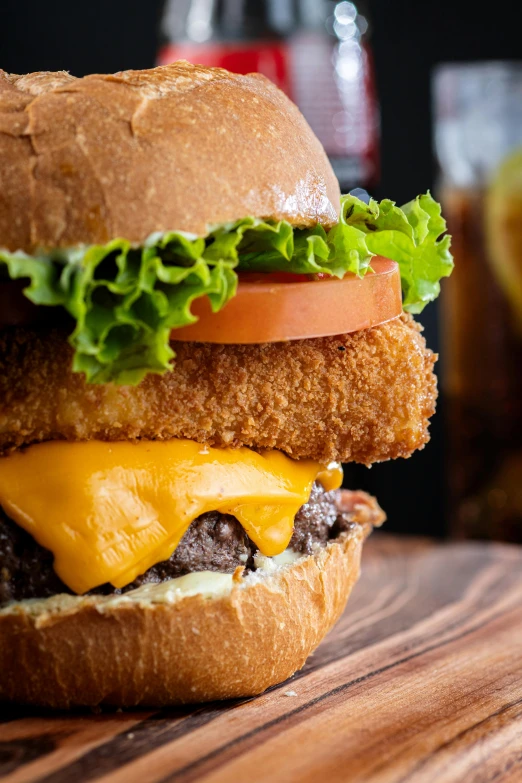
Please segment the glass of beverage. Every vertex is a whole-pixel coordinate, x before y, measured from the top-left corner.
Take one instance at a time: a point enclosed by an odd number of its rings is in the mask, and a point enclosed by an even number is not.
[[[454,273],[444,286],[442,305],[443,380],[442,385],[447,415],[448,450],[446,463],[450,502],[450,532],[458,537],[489,538],[522,542],[522,62],[492,62],[465,64],[443,64],[436,69],[433,85],[436,151],[441,171],[438,191],[450,232],[453,236]]]

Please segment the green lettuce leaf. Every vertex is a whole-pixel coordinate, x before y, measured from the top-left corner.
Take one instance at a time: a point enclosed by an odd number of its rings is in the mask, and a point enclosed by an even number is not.
[[[451,237],[445,234],[447,224],[441,214],[441,206],[427,192],[400,208],[388,199],[378,203],[372,199],[368,205],[352,196],[343,197],[341,222],[331,231],[342,231],[345,224],[355,228],[365,234],[365,246],[370,254],[386,256],[397,262],[400,268],[404,310],[416,314],[421,313],[426,304],[436,298],[440,292],[440,279],[450,275],[453,268],[453,262],[450,250]]]
[[[34,304],[63,307],[75,321],[70,341],[74,349],[73,370],[84,373],[89,383],[138,384],[147,373],[162,373],[170,369],[174,353],[169,343],[171,330],[195,322],[190,306],[197,297],[208,296],[213,313],[218,311],[236,294],[237,271],[284,272],[313,275],[324,274],[341,278],[348,272],[362,276],[370,269],[372,255],[381,254],[399,262],[406,310],[417,313],[439,293],[439,279],[451,272],[450,238],[442,235],[446,227],[438,204],[426,193],[400,209],[390,200],[366,203],[350,195],[342,197],[340,222],[327,233],[321,226],[300,230],[283,221],[272,223],[251,217],[211,228],[206,238],[180,232],[154,233],[139,248],[120,238],[103,245],[78,247],[31,255],[0,250],[0,276],[29,281],[24,293]]]

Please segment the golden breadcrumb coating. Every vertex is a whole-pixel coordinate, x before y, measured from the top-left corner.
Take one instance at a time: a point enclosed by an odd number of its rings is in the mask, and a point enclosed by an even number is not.
[[[50,439],[166,439],[182,437],[220,447],[242,446],[280,449],[295,458],[310,458],[322,461],[354,461],[366,464],[397,457],[406,457],[428,441],[428,419],[434,412],[437,391],[433,367],[436,356],[427,349],[419,327],[411,317],[404,315],[388,323],[349,335],[258,345],[221,345],[174,342],[177,357],[173,371],[162,376],[150,375],[137,387],[86,385],[83,376],[70,372],[71,350],[60,330],[5,329],[0,334],[0,451]]]

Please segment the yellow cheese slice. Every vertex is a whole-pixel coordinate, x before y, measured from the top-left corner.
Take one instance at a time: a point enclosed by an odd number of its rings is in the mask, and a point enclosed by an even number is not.
[[[301,505],[308,501],[313,482],[318,476],[328,490],[341,485],[342,473],[338,466],[323,466],[311,460],[293,460],[277,451],[258,453],[246,448],[236,449],[209,448],[188,440],[105,443],[100,441],[42,443],[0,458],[0,505],[11,518],[54,554],[54,568],[61,580],[73,591],[80,594],[107,582],[122,588],[157,563],[169,558],[193,520],[204,512],[217,511],[234,515],[263,554],[274,557],[286,548],[292,535],[294,518]]]

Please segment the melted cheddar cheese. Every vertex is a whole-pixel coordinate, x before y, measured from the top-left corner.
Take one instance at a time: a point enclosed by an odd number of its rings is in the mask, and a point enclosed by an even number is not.
[[[342,472],[338,465],[323,466],[311,460],[293,460],[277,451],[255,452],[247,448],[233,449],[210,448],[188,440],[105,443],[100,441],[42,443],[0,458],[0,505],[10,517],[53,554],[55,571],[68,588],[80,594],[109,581],[114,587],[123,587],[157,563],[169,558],[193,520],[205,512],[216,511],[234,515],[264,556],[276,556],[287,547],[292,535],[294,518],[301,505],[308,501],[313,482],[318,478],[327,490],[341,486]]]

